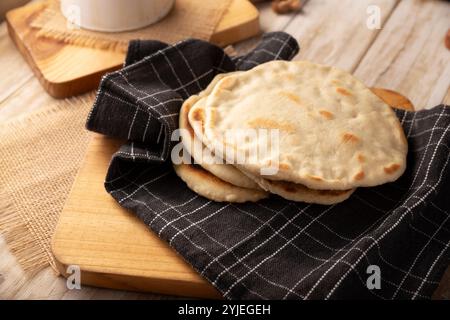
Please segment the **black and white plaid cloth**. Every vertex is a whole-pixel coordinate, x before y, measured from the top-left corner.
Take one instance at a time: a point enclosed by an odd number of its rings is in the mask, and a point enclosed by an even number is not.
[[[183,100],[205,88],[217,73],[249,69],[258,64],[275,59],[292,59],[299,50],[297,42],[284,32],[266,34],[258,47],[245,56],[231,58],[219,48],[203,41],[188,40],[172,46],[154,41],[136,41],[131,43],[125,66],[122,70],[108,74],[102,80],[96,101],[87,123],[89,130],[128,140],[113,157],[105,182],[106,190],[124,207],[131,210],[152,230],[165,240],[228,299],[340,299],[344,298],[417,299],[429,298],[438,284],[450,260],[450,174],[449,170],[450,124],[450,108],[442,106],[418,112],[396,111],[408,138],[409,150],[407,171],[397,182],[373,188],[359,188],[346,202],[331,206],[311,205],[288,201],[275,196],[257,203],[236,204],[212,202],[192,192],[175,174],[170,164],[171,134],[177,127],[179,109]],[[381,277],[381,289],[368,289],[367,282],[369,276],[376,273],[378,266]],[[368,283],[377,284],[373,277]]]

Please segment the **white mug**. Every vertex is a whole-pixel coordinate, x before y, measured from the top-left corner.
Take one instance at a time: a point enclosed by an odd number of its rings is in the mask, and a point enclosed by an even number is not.
[[[116,32],[132,30],[144,27],[154,23],[166,16],[174,4],[175,0],[61,0],[61,11],[70,23],[74,24],[79,27],[96,31],[109,32]]]

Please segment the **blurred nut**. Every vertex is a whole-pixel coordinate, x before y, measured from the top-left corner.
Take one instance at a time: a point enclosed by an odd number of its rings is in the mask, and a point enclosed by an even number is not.
[[[272,3],[272,10],[279,14],[283,14],[300,10],[301,6],[301,1],[299,0],[274,0]]]

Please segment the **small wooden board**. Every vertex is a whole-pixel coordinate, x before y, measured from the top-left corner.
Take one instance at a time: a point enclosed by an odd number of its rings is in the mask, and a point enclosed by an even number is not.
[[[58,223],[52,242],[52,249],[62,274],[65,275],[68,265],[79,265],[81,272],[81,283],[90,285],[135,291],[154,292],[175,295],[209,298],[220,298],[221,296],[212,285],[197,274],[185,261],[132,214],[121,207],[105,190],[103,185],[110,158],[123,142],[95,134],[90,143],[86,156],[77,176]],[[408,99],[390,90],[372,89],[391,106],[413,111],[414,108]]]
[[[49,94],[56,98],[63,98],[83,93],[97,88],[102,75],[108,72],[121,67],[125,57],[124,53],[72,45],[50,39],[39,38],[36,36],[37,30],[30,28],[29,24],[44,8],[44,4],[40,2],[35,2],[11,11],[7,13],[6,19],[9,33],[12,39],[33,70],[38,79]],[[233,0],[211,38],[211,42],[221,46],[225,46],[245,39],[260,33],[259,20],[259,11],[247,0]]]

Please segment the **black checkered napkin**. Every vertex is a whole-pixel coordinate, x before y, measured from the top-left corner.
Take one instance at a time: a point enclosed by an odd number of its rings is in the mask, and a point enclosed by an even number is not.
[[[115,137],[129,139],[112,158],[105,184],[106,190],[124,207],[131,210],[152,230],[165,240],[226,297],[232,299],[285,299],[393,298],[414,299],[430,298],[450,260],[450,196],[449,148],[450,144],[450,108],[442,106],[418,112],[396,111],[408,138],[409,150],[407,171],[397,182],[373,188],[360,188],[345,202],[331,206],[310,205],[288,201],[275,196],[256,203],[237,204],[212,202],[195,194],[173,173],[169,158],[171,147],[170,135],[177,126],[178,112],[183,100],[205,88],[217,73],[249,69],[258,64],[275,59],[291,59],[298,51],[296,40],[284,33],[265,34],[260,45],[247,55],[234,58],[228,56],[219,48],[199,40],[188,40],[172,46],[156,41],[131,42],[125,68],[107,75],[102,80],[96,101],[87,123],[88,129]],[[378,268],[381,273],[380,289],[369,289],[367,285],[369,273]]]

